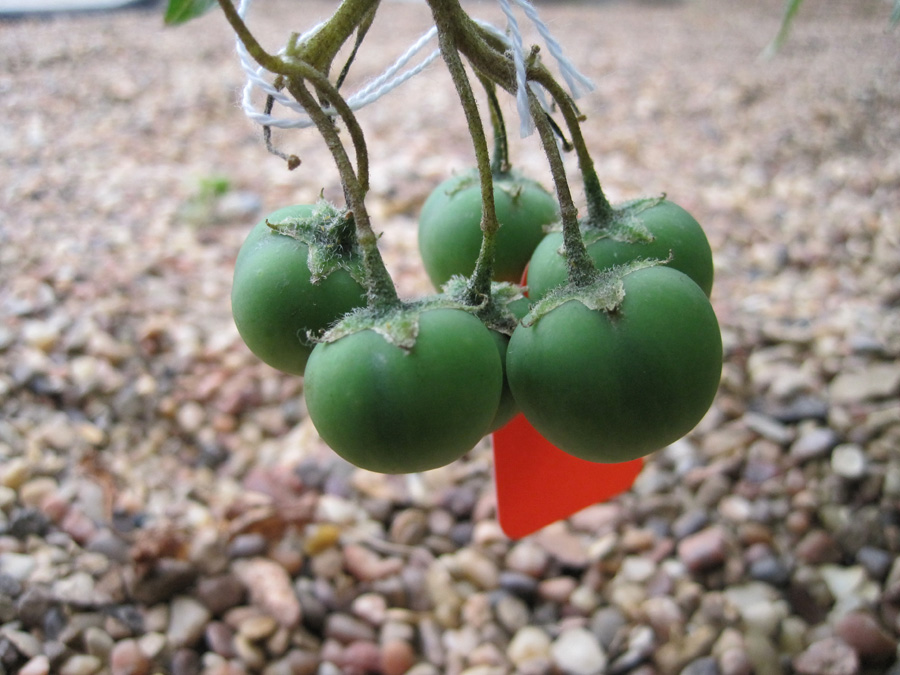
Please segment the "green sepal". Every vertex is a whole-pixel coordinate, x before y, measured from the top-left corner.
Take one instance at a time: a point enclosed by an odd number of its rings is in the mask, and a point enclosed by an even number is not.
[[[553,290],[532,306],[531,311],[519,322],[524,326],[532,326],[554,309],[570,301],[576,301],[595,311],[601,311],[612,314],[617,311],[625,297],[624,277],[633,272],[666,263],[666,260],[652,259],[637,259],[627,263],[612,267],[599,273],[592,283],[582,286],[566,284]]]
[[[472,313],[476,313],[476,308],[461,303],[447,296],[440,294],[383,308],[375,307],[361,307],[345,315],[316,341],[330,343],[352,334],[366,330],[371,330],[379,334],[389,343],[409,352],[415,345],[419,328],[419,318],[425,312],[435,309],[458,309]]]
[[[311,283],[318,283],[338,269],[344,269],[360,284],[365,285],[365,276],[362,264],[362,252],[358,244],[355,233],[355,225],[352,215],[348,210],[339,208],[324,199],[320,199],[310,215],[305,217],[291,217],[275,222],[268,222],[269,227],[280,234],[302,241],[309,249],[307,264],[311,274]]]

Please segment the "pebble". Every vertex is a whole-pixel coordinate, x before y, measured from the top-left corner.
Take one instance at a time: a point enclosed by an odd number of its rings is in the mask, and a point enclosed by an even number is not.
[[[897,394],[900,389],[900,365],[893,363],[872,363],[858,370],[839,373],[829,385],[829,395],[832,401],[839,404],[885,399]]]
[[[94,656],[82,654],[75,654],[67,659],[61,666],[59,671],[61,675],[93,675],[101,670],[103,666],[103,662],[98,658]]]
[[[50,671],[50,659],[45,655],[42,654],[29,659],[19,670],[19,675],[49,675]]]
[[[855,651],[845,642],[839,638],[829,637],[813,643],[804,651],[792,660],[793,668],[798,675],[858,675],[860,667],[859,659]]]
[[[301,607],[293,590],[291,578],[282,566],[264,558],[253,558],[236,561],[233,567],[234,573],[247,589],[252,603],[259,606],[282,625],[290,628],[298,625],[301,619]]]
[[[373,641],[376,637],[376,631],[371,625],[346,613],[337,612],[331,614],[326,618],[324,634],[326,638],[330,638],[343,643],[350,643],[356,641]]]
[[[802,463],[817,459],[826,455],[839,443],[839,435],[833,429],[826,427],[815,427],[801,433],[791,445],[789,452],[790,457],[798,463]]]
[[[719,566],[724,563],[727,553],[727,541],[724,531],[719,526],[712,526],[682,539],[678,544],[677,550],[679,558],[691,572],[701,572]]]
[[[209,610],[197,600],[188,596],[178,596],[171,601],[170,608],[170,621],[166,633],[168,642],[175,648],[192,646],[200,640],[211,617]]]
[[[831,459],[831,467],[835,474],[849,480],[860,480],[866,475],[868,463],[865,453],[862,447],[856,444],[842,444],[837,446],[832,450]]]
[[[869,665],[886,665],[895,659],[897,655],[897,639],[881,626],[875,618],[866,612],[850,612],[839,619],[835,627],[835,633],[854,649],[862,662]]]
[[[403,560],[395,557],[384,558],[373,551],[361,545],[349,544],[343,550],[345,568],[355,577],[361,581],[374,581],[399,573],[403,567]]]
[[[380,669],[384,675],[405,675],[414,664],[416,660],[416,655],[414,650],[410,643],[404,640],[393,639],[384,643],[381,649],[380,662]]]
[[[607,658],[595,635],[583,627],[564,630],[553,642],[551,649],[552,658],[555,665],[568,675],[600,675],[607,666]]]
[[[511,663],[520,668],[534,662],[542,663],[550,658],[552,642],[547,633],[537,626],[524,626],[515,632],[508,646],[506,653]]]
[[[143,652],[138,642],[131,639],[126,639],[115,644],[110,652],[109,661],[111,675],[146,675],[151,672],[151,662],[147,655]]]

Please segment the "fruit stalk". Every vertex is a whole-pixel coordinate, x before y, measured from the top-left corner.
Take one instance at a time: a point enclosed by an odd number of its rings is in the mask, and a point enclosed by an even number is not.
[[[453,12],[446,11],[447,5],[444,0],[428,0],[437,28],[441,52],[452,78],[466,118],[475,153],[480,182],[482,202],[481,227],[482,233],[482,243],[473,274],[467,286],[466,299],[468,304],[477,305],[490,296],[496,233],[499,227],[495,210],[492,167],[486,137],[475,97],[457,48],[455,16]]]
[[[547,120],[542,106],[534,93],[529,90],[529,98],[531,113],[549,163],[560,207],[560,214],[563,228],[564,248],[568,278],[571,284],[581,287],[589,285],[596,279],[597,273],[587,252],[579,227],[576,208],[573,201],[566,177],[565,169],[552,127]]]

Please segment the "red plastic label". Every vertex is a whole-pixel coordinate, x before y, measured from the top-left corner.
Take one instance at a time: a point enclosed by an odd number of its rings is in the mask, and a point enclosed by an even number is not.
[[[524,537],[556,521],[564,519],[590,505],[607,500],[631,488],[643,465],[642,459],[612,464],[595,463],[577,458],[562,451],[548,441],[520,414],[505,426],[493,434],[493,448],[499,523],[506,535],[514,539]]]

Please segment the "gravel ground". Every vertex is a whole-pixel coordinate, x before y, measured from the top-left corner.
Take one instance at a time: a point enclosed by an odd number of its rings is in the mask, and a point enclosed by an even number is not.
[[[304,161],[294,173],[267,152],[236,104],[241,80],[226,22],[215,14],[180,29],[162,29],[159,10],[0,21],[0,317],[0,672],[36,674],[248,673],[527,674],[737,675],[894,673],[900,632],[900,132],[898,34],[887,29],[889,5],[880,1],[806,3],[784,52],[772,61],[758,58],[777,27],[783,2],[542,2],[542,14],[598,89],[582,101],[586,134],[605,187],[614,201],[665,191],[705,224],[715,251],[718,273],[713,299],[727,344],[724,377],[714,408],[691,436],[651,456],[632,491],[519,541],[508,540],[498,527],[488,442],[455,464],[408,480],[356,471],[322,446],[304,413],[301,382],[258,363],[241,343],[231,321],[228,297],[233,259],[247,229],[269,209],[341,193],[327,151],[312,131],[278,133],[278,144]],[[415,213],[433,185],[473,161],[448,78],[438,65],[359,115],[370,143],[374,182],[370,203],[389,266],[405,296],[429,291],[415,252]],[[386,2],[352,76],[351,87],[378,73],[430,25],[422,4]],[[271,50],[327,12],[330,1],[308,0],[297,25],[289,0],[266,0],[250,21]],[[534,138],[512,140],[514,163],[546,183],[549,176]],[[472,3],[473,13],[501,22],[493,3]]]

